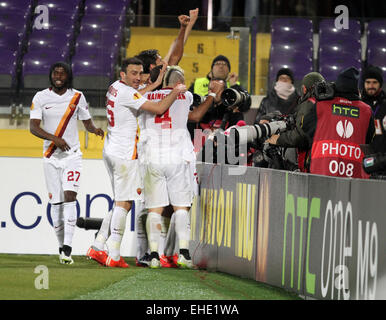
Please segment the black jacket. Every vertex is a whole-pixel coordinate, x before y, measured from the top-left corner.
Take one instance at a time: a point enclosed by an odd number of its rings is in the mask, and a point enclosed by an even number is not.
[[[372,109],[373,113],[376,130],[375,135],[371,144],[370,144],[372,152],[375,153],[381,152],[382,153],[386,153],[386,95],[384,91],[382,91],[376,96],[368,96],[363,91],[362,101],[369,105]]]
[[[293,94],[291,94],[287,100],[280,98],[277,94],[275,89],[272,89],[266,97],[262,101],[258,109],[256,118],[255,123],[258,123],[262,118],[265,114],[271,113],[275,111],[279,111],[283,114],[289,114],[294,113],[299,97],[298,92],[297,94],[296,89]]]

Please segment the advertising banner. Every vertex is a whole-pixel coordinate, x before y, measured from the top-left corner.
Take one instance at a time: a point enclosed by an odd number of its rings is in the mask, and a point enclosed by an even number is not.
[[[256,280],[261,281],[275,286],[283,287],[301,294],[303,291],[303,263],[305,255],[305,247],[304,245],[307,234],[308,193],[307,182],[308,177],[305,175],[275,170],[264,169],[260,169],[260,190],[258,220],[258,249],[256,275]]]
[[[349,271],[349,275],[348,292],[350,299],[386,299],[386,210],[385,181],[370,181],[356,180],[351,185],[351,190],[350,201],[353,214],[353,219],[352,226],[349,226],[352,233],[352,242],[347,241],[347,246],[346,251],[352,254],[352,267]]]
[[[222,165],[222,182],[217,209],[217,213],[212,217],[216,219],[216,225],[214,230],[217,230],[215,239],[218,246],[218,270],[224,272],[232,273],[236,275],[252,279],[255,277],[256,264],[257,220],[259,185],[259,173],[255,168],[243,167],[244,171],[237,175],[236,166]]]
[[[190,251],[194,264],[202,268],[213,270],[217,270],[217,264],[218,246],[212,241],[213,215],[213,210],[217,210],[218,195],[221,185],[221,166],[213,164],[197,164],[197,171],[200,181],[199,195],[196,197],[191,210],[191,232]]]
[[[43,161],[39,158],[16,158],[0,157],[0,164],[2,179],[0,186],[0,253],[34,254],[58,254],[57,240],[51,224],[50,207],[48,195],[46,188],[43,167]],[[106,169],[102,160],[96,160],[84,159],[79,192],[77,196],[77,202],[78,216],[85,217],[102,218],[112,207],[113,203],[111,185]],[[86,230],[76,227],[73,240],[73,255],[84,255],[94,240],[95,230]],[[135,256],[136,250],[136,237],[134,229],[134,215],[132,211],[128,216],[126,230],[122,244],[122,256]]]

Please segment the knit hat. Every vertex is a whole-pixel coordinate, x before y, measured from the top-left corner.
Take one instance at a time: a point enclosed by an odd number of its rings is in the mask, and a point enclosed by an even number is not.
[[[340,72],[335,83],[335,85],[336,91],[344,93],[356,93],[358,92],[358,88],[359,72],[355,67],[349,67]]]
[[[215,57],[212,63],[211,68],[212,69],[214,65],[217,61],[222,61],[226,62],[226,63],[230,72],[231,68],[231,67],[229,59],[223,55],[217,55],[219,56]]]
[[[362,76],[362,80],[364,81],[367,79],[376,79],[379,83],[382,88],[383,82],[382,70],[378,67],[370,65],[363,71]]]
[[[305,86],[307,90],[309,90],[318,82],[325,81],[324,77],[319,73],[317,72],[310,72],[303,77],[302,84],[303,85]]]
[[[286,75],[290,77],[293,84],[294,82],[294,76],[292,70],[288,68],[281,68],[277,73],[276,77],[276,81],[278,81],[278,79],[280,76],[281,75]]]

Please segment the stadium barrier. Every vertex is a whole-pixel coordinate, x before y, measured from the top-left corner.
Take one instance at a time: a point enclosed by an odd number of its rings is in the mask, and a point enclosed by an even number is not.
[[[384,231],[386,227],[386,200],[384,193],[386,182],[382,181],[336,178],[260,168],[246,168],[245,174],[232,176],[229,165],[198,164],[198,169],[200,180],[200,193],[194,203],[191,218],[191,230],[192,234],[191,251],[194,263],[199,266],[248,278],[271,285],[288,289],[304,296],[319,299],[386,299],[386,236]]]
[[[51,225],[50,205],[45,183],[42,158],[0,157],[0,163],[2,178],[0,186],[0,253],[33,254],[58,254],[57,240]],[[110,181],[103,160],[83,159],[83,168],[77,200],[78,216],[86,217],[101,218],[112,208],[113,199]],[[128,217],[126,223],[126,230],[122,243],[122,256],[136,256],[136,236],[134,228],[135,208]],[[85,255],[89,247],[93,242],[96,231],[76,228],[73,240],[73,255]]]
[[[205,164],[197,165],[200,181],[200,192],[193,205],[191,213],[191,240],[190,248],[194,263],[198,266],[244,277],[293,291],[301,295],[319,299],[386,299],[386,258],[385,254],[386,236],[385,231],[386,225],[384,189],[386,185],[384,181],[349,179],[327,177],[260,168],[245,167],[242,174],[234,176],[236,166]],[[42,158],[0,157],[2,172],[0,211],[0,252],[23,254],[57,254],[57,241],[51,226],[50,207],[44,180]],[[102,160],[83,159],[83,170],[78,198],[78,214],[84,217],[102,218],[112,206],[112,195],[109,179]],[[136,235],[133,211],[128,219],[122,246],[122,256],[136,256]],[[84,255],[94,238],[95,230],[76,229],[73,241],[73,255]]]

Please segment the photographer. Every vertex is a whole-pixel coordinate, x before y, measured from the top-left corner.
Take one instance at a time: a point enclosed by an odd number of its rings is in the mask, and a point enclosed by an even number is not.
[[[255,123],[260,123],[261,120],[265,120],[263,117],[266,115],[275,111],[280,111],[281,114],[289,114],[294,112],[297,104],[299,97],[293,84],[294,82],[293,72],[287,68],[281,68],[277,73],[276,77],[276,81],[274,86],[269,92],[266,97],[263,98],[257,111]]]
[[[309,118],[305,116],[314,108],[315,100],[312,96],[313,89],[318,82],[325,81],[322,75],[316,72],[311,72],[304,76],[302,82],[302,95],[299,100],[295,112],[296,116],[294,128],[276,135],[273,135],[265,141],[271,144],[288,148],[297,148],[297,161],[300,171],[305,172],[307,171],[307,166],[306,162],[308,158],[312,143],[304,129],[307,125],[304,121]]]
[[[307,114],[304,115],[302,128],[308,139],[312,144],[309,160],[309,173],[340,177],[361,178],[368,178],[362,167],[363,154],[359,145],[371,143],[374,133],[374,126],[371,109],[368,105],[360,101],[358,87],[359,71],[355,68],[351,67],[344,70],[339,74],[335,85],[323,83],[318,83],[313,90],[313,98],[315,102]]]

